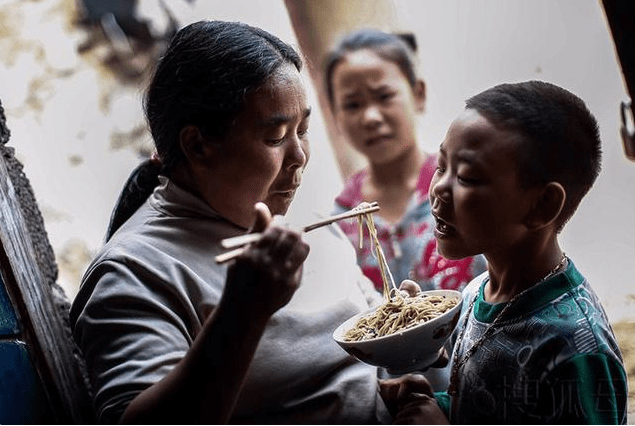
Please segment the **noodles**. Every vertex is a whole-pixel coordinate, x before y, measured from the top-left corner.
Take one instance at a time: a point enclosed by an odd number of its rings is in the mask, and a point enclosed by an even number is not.
[[[441,295],[421,294],[414,297],[404,296],[396,292],[395,297],[385,303],[372,313],[359,319],[353,328],[347,331],[343,337],[343,341],[359,341],[387,335],[404,330],[437,317],[458,304],[458,299]]]
[[[378,308],[373,313],[359,319],[354,327],[347,331],[342,338],[346,341],[359,341],[387,335],[409,328],[437,317],[453,307],[458,303],[457,299],[442,295],[420,294],[413,297],[407,295],[397,289],[390,271],[378,238],[377,233],[371,213],[358,216],[359,223],[360,249],[363,243],[362,225],[365,218],[371,240],[375,249],[374,253],[377,258],[383,283],[383,292],[385,303]],[[362,208],[368,203],[362,203],[355,208]]]
[[[358,216],[359,228],[359,238],[360,250],[363,246],[363,223],[365,218],[372,244],[371,249],[375,248],[374,254],[378,260],[378,263],[383,283],[383,295],[386,300],[390,300],[391,287],[396,290],[397,289],[387,263],[377,235],[377,231],[374,224],[372,213],[366,213],[366,214]],[[356,209],[367,207],[368,203],[363,202],[356,207]],[[388,280],[390,278],[390,286]]]

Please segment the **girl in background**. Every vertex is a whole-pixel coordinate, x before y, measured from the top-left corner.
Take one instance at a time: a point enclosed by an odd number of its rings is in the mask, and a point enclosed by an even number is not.
[[[378,236],[396,284],[408,278],[418,283],[422,290],[443,289],[461,290],[472,278],[487,269],[483,258],[468,258],[458,261],[451,261],[439,255],[433,233],[434,224],[428,194],[431,179],[436,168],[436,156],[422,151],[417,143],[416,118],[425,109],[426,89],[424,81],[418,76],[416,64],[416,41],[412,35],[398,35],[371,29],[362,29],[346,35],[328,56],[325,65],[325,85],[332,112],[338,127],[351,145],[366,158],[369,166],[350,177],[335,202],[337,213],[348,210],[363,201],[378,201],[382,209],[374,215]],[[368,231],[364,228],[363,243],[360,249],[358,226],[354,221],[341,221],[340,226],[357,248],[358,261],[364,272],[374,283],[378,290],[382,292],[383,283]]]
[[[373,215],[377,234],[396,285],[407,279],[415,281],[423,290],[444,289],[460,290],[476,276],[487,269],[484,257],[449,260],[439,255],[433,232],[434,224],[428,192],[437,164],[436,156],[423,152],[418,146],[416,130],[416,116],[424,111],[426,97],[425,82],[418,76],[416,64],[416,43],[413,36],[392,34],[372,29],[362,29],[346,35],[328,56],[325,65],[325,84],[330,105],[336,124],[351,145],[367,159],[369,166],[348,178],[341,193],[335,200],[336,214],[348,210],[363,202],[377,201],[382,209]],[[367,228],[363,229],[363,240],[360,247],[358,224],[354,221],[342,221],[338,224],[356,247],[358,264],[380,292],[384,289],[377,258]],[[430,368],[425,374],[434,390],[446,390],[449,379],[449,368]]]

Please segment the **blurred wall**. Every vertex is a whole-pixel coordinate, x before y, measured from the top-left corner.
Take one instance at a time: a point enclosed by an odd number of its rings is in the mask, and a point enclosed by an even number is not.
[[[418,35],[424,76],[428,84],[427,112],[422,120],[422,142],[429,151],[437,148],[451,120],[462,107],[463,99],[497,83],[536,79],[544,80],[563,86],[583,98],[598,120],[603,144],[603,171],[561,236],[562,247],[573,259],[603,299],[613,318],[632,314],[635,290],[632,263],[635,258],[635,227],[632,220],[635,207],[635,165],[624,157],[619,131],[619,103],[628,97],[601,4],[594,0],[478,0],[421,1],[415,9],[413,2],[395,1],[399,22],[415,30]]]
[[[633,225],[635,165],[624,158],[619,137],[619,103],[627,96],[600,3],[595,0],[263,0],[198,0],[183,9],[183,24],[196,19],[220,19],[244,21],[263,28],[304,49],[310,60],[305,73],[309,82],[316,77],[311,68],[319,64],[319,55],[335,38],[334,30],[372,24],[395,30],[413,31],[418,39],[423,76],[428,88],[427,111],[420,119],[421,146],[430,152],[437,149],[452,119],[462,110],[464,98],[500,82],[540,78],[563,86],[584,98],[599,120],[604,147],[604,168],[597,182],[562,235],[562,245],[598,291],[614,320],[632,311],[634,289],[631,262],[635,257],[635,229]],[[0,35],[0,94],[16,151],[35,190],[56,255],[62,258],[70,239],[80,240],[91,254],[98,249],[117,193],[139,157],[130,147],[113,144],[111,136],[113,130],[129,131],[144,126],[140,102],[142,87],[124,87],[73,50],[79,35],[66,15],[74,0],[0,0],[0,16],[3,26]],[[354,159],[347,166],[331,144],[329,113],[320,113],[319,85],[309,85],[314,107],[310,127],[311,161],[291,212],[300,221],[309,211],[331,212],[333,197],[340,191],[345,167],[361,167]],[[63,277],[71,296],[79,278],[72,274]],[[149,135],[143,134],[141,143],[150,146]],[[142,0],[145,9],[156,2]],[[85,266],[87,257],[76,261]]]
[[[604,151],[603,170],[595,186],[583,201],[577,213],[562,233],[561,244],[597,290],[614,319],[629,315],[635,302],[631,263],[635,256],[635,228],[632,222],[632,213],[635,209],[635,164],[625,159],[619,134],[619,104],[627,95],[601,4],[595,0],[426,0],[414,2],[407,0],[365,2],[339,2],[335,0],[302,1],[286,0],[301,43],[311,60],[321,63],[325,47],[331,44],[340,31],[373,23],[383,29],[415,32],[417,37],[423,76],[427,84],[428,102],[419,127],[422,146],[427,151],[436,151],[452,119],[460,112],[467,97],[495,84],[532,79],[546,80],[569,89],[584,99],[599,121]],[[353,155],[345,162],[341,158],[351,154],[336,147],[340,140],[332,139],[340,156],[338,166],[344,176],[362,165]],[[316,87],[321,87],[321,80],[315,80]],[[331,130],[331,138],[338,135]]]
[[[312,60],[320,62],[326,46],[332,43],[337,32],[374,23],[380,28],[414,32],[417,36],[423,76],[429,90],[426,112],[421,118],[420,128],[422,147],[428,151],[436,151],[452,119],[460,112],[467,97],[497,83],[539,79],[561,85],[583,98],[599,122],[604,152],[603,169],[595,186],[583,201],[577,213],[562,233],[561,244],[597,290],[614,319],[629,315],[635,301],[631,262],[635,257],[635,229],[632,219],[635,208],[635,165],[625,158],[619,133],[619,104],[627,95],[611,37],[600,1],[591,0],[428,0],[418,1],[400,0],[371,2],[378,13],[373,13],[368,3],[328,1],[301,1],[287,0],[301,44]],[[362,163],[339,161],[343,176]],[[321,81],[315,80],[316,87],[321,87]]]

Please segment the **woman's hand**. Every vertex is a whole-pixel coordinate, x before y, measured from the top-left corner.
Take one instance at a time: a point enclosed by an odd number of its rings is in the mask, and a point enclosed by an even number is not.
[[[309,252],[309,246],[301,240],[300,233],[272,223],[270,212],[264,203],[256,203],[257,218],[253,230],[257,232],[263,229],[261,238],[250,246],[229,266],[225,296],[232,299],[237,297],[244,308],[249,309],[250,315],[257,315],[267,318],[283,306],[287,304],[299,286],[302,273],[302,265]]]

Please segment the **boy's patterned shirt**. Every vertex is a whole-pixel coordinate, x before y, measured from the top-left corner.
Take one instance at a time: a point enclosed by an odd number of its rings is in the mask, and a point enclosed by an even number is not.
[[[509,424],[532,423],[593,423],[597,424],[626,423],[627,382],[621,354],[607,317],[595,293],[570,260],[565,271],[530,289],[506,313],[507,320],[500,322],[493,334],[478,348],[459,372],[458,397],[450,399],[449,415],[451,423],[505,423]],[[473,281],[465,290],[464,311],[458,324],[463,326],[465,311],[473,298],[477,298],[467,324],[463,340],[455,348],[461,360],[468,349],[478,340],[501,310],[504,304],[492,305],[483,300],[483,289],[489,278],[486,273]]]

